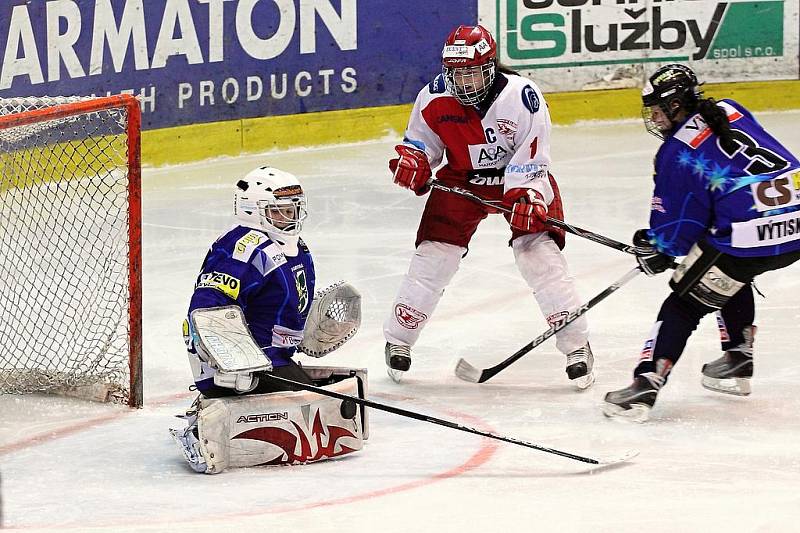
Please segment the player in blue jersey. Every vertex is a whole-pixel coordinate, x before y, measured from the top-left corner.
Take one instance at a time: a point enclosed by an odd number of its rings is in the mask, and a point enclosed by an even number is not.
[[[308,211],[304,192],[295,175],[264,165],[237,181],[234,204],[236,224],[213,243],[201,267],[184,324],[184,337],[199,396],[183,417],[187,427],[169,430],[192,470],[214,475],[231,467],[308,463],[359,451],[368,435],[368,418],[353,401],[309,391],[306,384],[326,388],[339,395],[363,398],[367,387],[365,370],[322,366],[301,366],[293,361],[296,350],[312,357],[321,357],[339,348],[355,334],[360,324],[360,294],[343,280],[315,294],[315,270],[310,252],[299,236]]]
[[[621,416],[644,422],[690,336],[703,316],[717,310],[724,355],[702,367],[702,385],[711,390],[747,396],[753,371],[754,307],[752,280],[759,274],[785,267],[800,259],[800,162],[789,150],[762,128],[749,111],[735,101],[704,98],[695,73],[685,65],[671,64],[660,68],[650,77],[642,93],[646,129],[664,140],[655,158],[654,191],[651,202],[650,228],[637,231],[633,239],[641,269],[650,276],[668,269],[675,256],[685,256],[670,280],[672,292],[663,304],[634,371],[634,382],[628,387],[606,394],[604,409],[606,416]]]
[[[272,363],[274,374],[310,385],[311,379],[291,358],[302,340],[304,327],[314,296],[315,272],[311,254],[299,235],[307,213],[306,200],[302,187],[294,175],[266,165],[254,170],[236,183],[235,204],[236,224],[213,243],[203,262],[189,306],[189,313],[199,308],[212,308],[230,305],[239,305],[252,336]],[[274,382],[259,381],[258,373],[221,373],[197,353],[187,320],[184,324],[184,333],[197,390],[207,397],[214,397],[251,392],[259,393],[272,392],[281,387]]]

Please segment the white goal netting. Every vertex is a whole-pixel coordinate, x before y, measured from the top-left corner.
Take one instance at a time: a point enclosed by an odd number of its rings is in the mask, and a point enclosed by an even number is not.
[[[0,393],[59,393],[141,406],[141,334],[139,114],[135,98],[119,96],[106,98],[40,98],[0,99]]]

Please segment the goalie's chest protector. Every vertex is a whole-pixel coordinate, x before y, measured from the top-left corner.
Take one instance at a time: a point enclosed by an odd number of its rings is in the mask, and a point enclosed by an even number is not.
[[[207,287],[223,293],[238,304],[243,310],[246,321],[256,341],[262,348],[273,345],[273,335],[278,325],[278,331],[302,332],[313,299],[315,284],[315,272],[311,254],[301,239],[298,244],[298,253],[294,256],[286,255],[280,246],[259,230],[238,226],[219,239],[213,246],[203,266],[203,271],[198,279],[197,289]],[[221,302],[209,302],[208,306],[219,305]],[[203,307],[202,303],[192,307]]]

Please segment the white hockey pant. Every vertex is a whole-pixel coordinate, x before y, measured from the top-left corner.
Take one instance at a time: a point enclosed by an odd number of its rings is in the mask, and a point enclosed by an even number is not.
[[[417,248],[412,258],[408,271],[400,285],[391,313],[384,323],[384,336],[389,343],[412,346],[416,343],[422,330],[432,315],[445,289],[457,271],[463,255],[466,251],[465,248],[444,243],[429,241],[423,241]]]
[[[569,274],[565,258],[556,244],[547,233],[538,233],[521,236],[512,242],[516,264],[523,278],[533,291],[535,298],[549,325],[563,318],[582,304],[574,285],[574,280]],[[567,354],[585,345],[588,339],[588,324],[585,316],[581,316],[565,328],[556,333],[556,346],[562,353]]]

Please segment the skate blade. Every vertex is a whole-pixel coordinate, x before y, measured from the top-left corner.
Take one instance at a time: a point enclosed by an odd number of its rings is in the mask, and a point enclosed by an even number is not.
[[[701,382],[703,387],[711,391],[738,396],[747,396],[751,394],[750,378],[728,378],[720,379],[703,376]]]
[[[572,380],[572,382],[578,390],[582,391],[587,389],[593,385],[596,379],[596,374],[593,370],[587,374],[576,379]]]
[[[640,423],[646,422],[649,418],[650,407],[644,404],[632,404],[630,408],[626,409],[618,405],[606,402],[603,406],[603,414],[609,418]]]
[[[405,373],[405,371],[397,370],[387,366],[387,374],[394,382],[399,384],[402,380]]]

